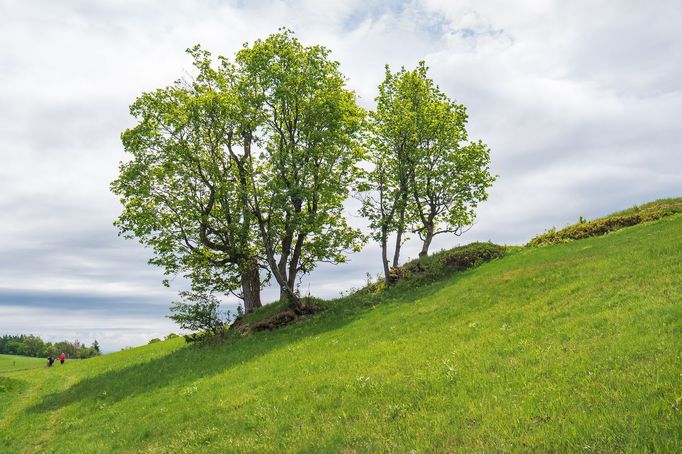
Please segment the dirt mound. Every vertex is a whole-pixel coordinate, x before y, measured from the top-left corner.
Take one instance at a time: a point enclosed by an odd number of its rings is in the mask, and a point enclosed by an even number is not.
[[[251,323],[246,323],[242,318],[236,319],[231,328],[241,335],[247,335],[251,332],[264,331],[271,331],[296,322],[308,318],[319,310],[315,305],[303,304],[299,308],[295,308],[288,307],[277,313],[267,318]]]

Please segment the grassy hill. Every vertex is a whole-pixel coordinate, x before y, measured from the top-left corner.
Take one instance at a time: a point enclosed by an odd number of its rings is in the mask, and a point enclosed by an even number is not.
[[[678,214],[597,237],[536,248],[523,248],[478,267],[417,287],[402,286],[373,294],[359,294],[324,304],[328,309],[309,320],[274,331],[259,332],[215,346],[187,346],[181,338],[48,369],[12,372],[13,387],[0,395],[0,449],[9,452],[278,452],[491,451],[682,452],[682,215]]]

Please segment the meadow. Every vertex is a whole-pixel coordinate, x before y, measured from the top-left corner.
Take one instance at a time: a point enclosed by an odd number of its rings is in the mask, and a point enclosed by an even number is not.
[[[445,276],[425,285],[397,287],[377,292],[361,292],[336,300],[319,303],[325,310],[305,321],[273,331],[235,336],[218,345],[188,345],[180,338],[55,367],[8,371],[0,361],[0,376],[13,382],[0,396],[0,449],[4,452],[400,452],[521,452],[682,452],[682,215],[678,214],[597,237],[533,248],[518,248],[477,268]]]
[[[0,373],[13,372],[30,369],[34,369],[45,365],[47,361],[39,358],[34,358],[23,356],[0,354]]]

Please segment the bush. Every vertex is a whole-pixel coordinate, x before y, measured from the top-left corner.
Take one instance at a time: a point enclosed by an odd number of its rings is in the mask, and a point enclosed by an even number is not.
[[[443,266],[458,271],[460,271],[475,267],[494,259],[502,257],[506,254],[506,247],[488,242],[489,243],[476,242],[457,248],[452,249],[443,253],[441,260]]]
[[[205,334],[209,336],[224,336],[231,317],[231,312],[221,310],[220,300],[210,293],[194,292],[181,292],[182,301],[172,303],[170,309],[173,314],[168,317],[180,325],[181,328],[192,331],[199,331],[200,335],[189,335],[184,338],[189,342],[198,340]]]
[[[439,252],[434,255],[411,261],[399,268],[390,268],[390,284],[405,282],[412,286],[430,283],[446,275],[476,267],[484,263],[503,256],[507,253],[507,247],[488,242],[477,242]]]

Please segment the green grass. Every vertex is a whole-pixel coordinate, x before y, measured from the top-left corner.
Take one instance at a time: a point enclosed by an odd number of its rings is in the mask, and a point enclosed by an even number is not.
[[[0,354],[0,373],[4,373],[29,369],[33,369],[46,366],[47,360],[45,359],[11,355]]]
[[[25,381],[15,378],[17,374],[24,375],[29,371],[33,371],[39,368],[46,367],[47,361],[42,359],[23,356],[10,355],[0,354],[0,418],[4,415],[5,411],[18,397],[22,392],[25,387]],[[2,446],[0,443],[0,452],[2,452]]]
[[[181,338],[57,367],[11,373],[20,386],[8,394],[0,410],[0,448],[6,452],[392,452],[489,452],[493,451],[554,452],[681,452],[682,444],[682,216],[676,215],[602,236],[539,248],[524,249],[431,284],[412,288],[398,287],[373,294],[355,294],[343,299],[322,303],[327,310],[304,322],[271,332],[261,332],[216,346],[185,345]]]

